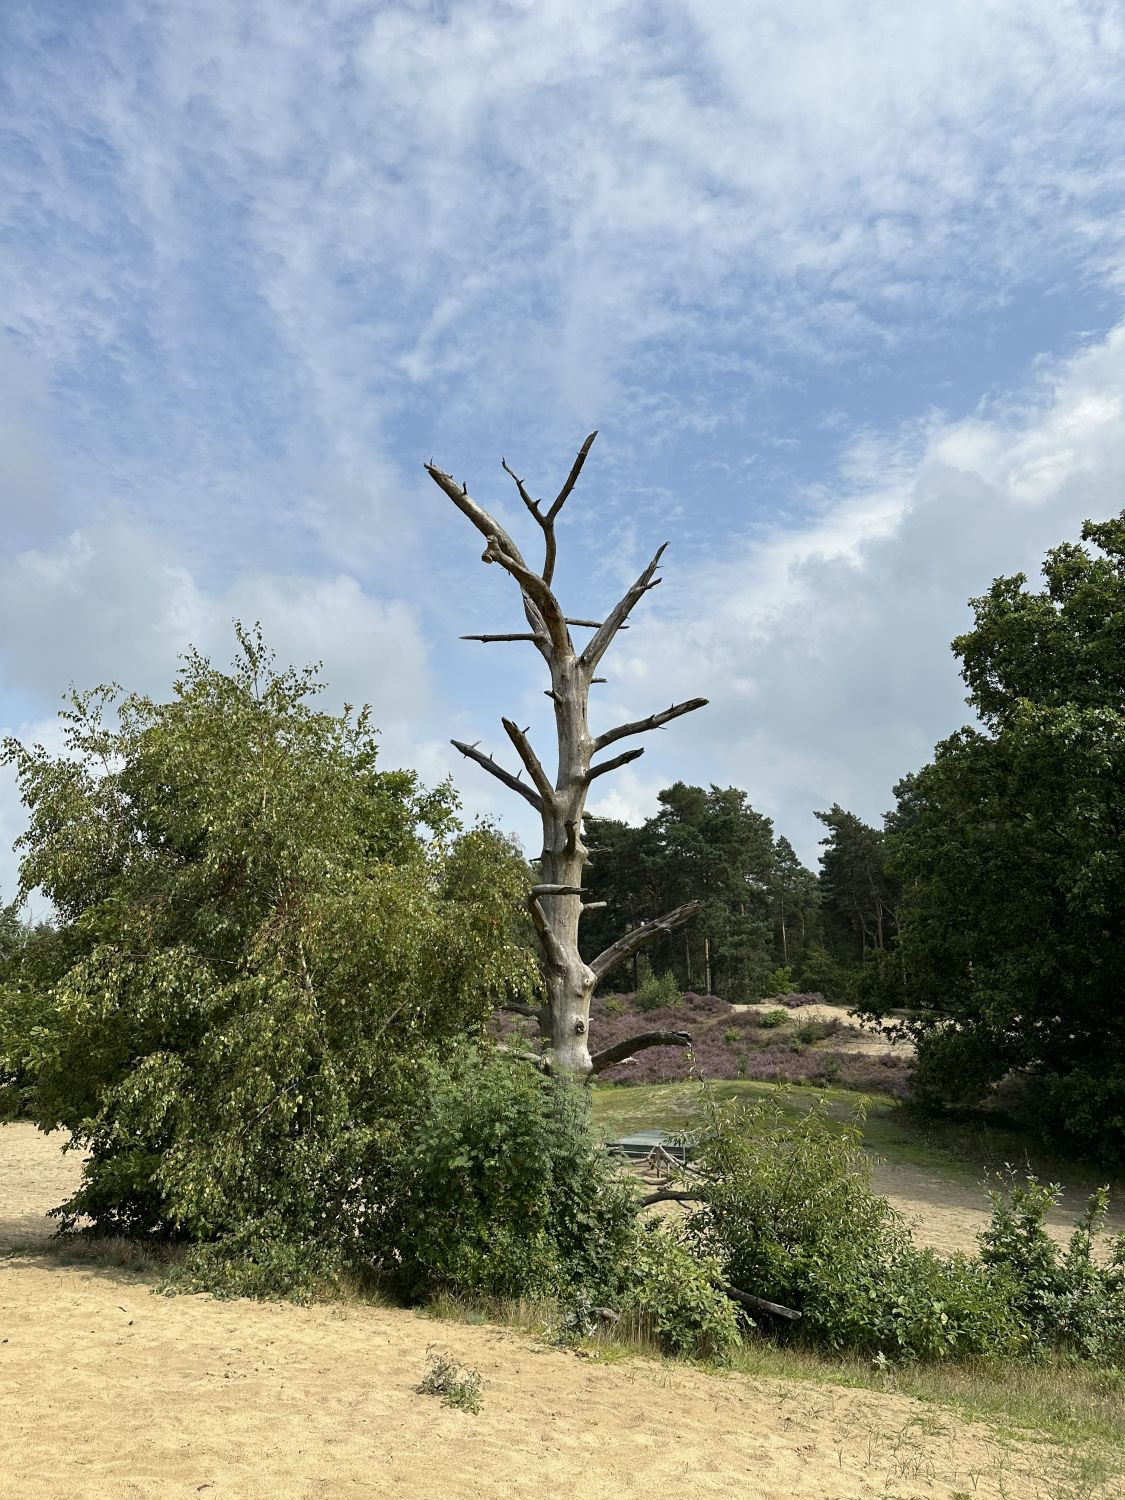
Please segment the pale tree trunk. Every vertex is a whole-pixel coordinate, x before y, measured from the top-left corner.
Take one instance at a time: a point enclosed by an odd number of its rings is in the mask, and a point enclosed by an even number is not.
[[[656,936],[688,920],[699,908],[695,901],[632,930],[587,963],[579,948],[583,877],[588,853],[581,833],[589,787],[596,778],[641,756],[644,748],[633,748],[594,765],[593,756],[621,739],[644,733],[705,705],[706,699],[693,699],[594,736],[588,725],[588,694],[603,655],[639,600],[661,581],[656,575],[663,546],[602,622],[567,618],[552,589],[556,553],[555,522],[578,478],[596,434],[591,434],[582,446],[564,486],[548,509],[529,495],[524,484],[504,462],[522,500],[542,531],[546,550],[540,572],[528,565],[510,535],[453,478],[431,464],[426,471],[486,539],[483,562],[499,564],[519,585],[528,631],[462,637],[486,643],[524,641],[534,644],[549,668],[557,741],[557,772],[552,782],[525,733],[509,718],[501,722],[523,766],[515,776],[473,745],[453,741],[454,746],[531,803],[540,814],[544,831],[539,883],[532,888],[528,903],[539,942],[545,1000],[536,1013],[544,1043],[540,1064],[550,1070],[587,1078],[644,1048],[659,1045],[685,1045],[691,1040],[685,1032],[651,1032],[600,1052],[590,1050],[590,1003],[598,981]],[[572,643],[572,627],[594,632],[581,650]]]

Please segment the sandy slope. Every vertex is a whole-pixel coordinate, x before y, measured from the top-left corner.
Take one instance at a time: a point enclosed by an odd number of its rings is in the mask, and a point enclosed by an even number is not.
[[[39,1216],[73,1177],[73,1158],[60,1164],[56,1146],[22,1124],[0,1127],[0,1494],[35,1500],[204,1497],[208,1500],[364,1495],[489,1500],[505,1496],[633,1497],[749,1496],[757,1500],[879,1496],[1041,1500],[1059,1494],[1051,1448],[1002,1442],[992,1433],[904,1397],[721,1376],[634,1359],[612,1365],[588,1361],[501,1329],[436,1323],[409,1312],[155,1297],[140,1278],[115,1270],[62,1267],[31,1248],[45,1227]],[[483,1412],[475,1418],[415,1392],[431,1343],[478,1367],[486,1381]],[[19,1239],[22,1252],[4,1254]]]
[[[895,1037],[893,1023],[868,1023],[860,1025],[845,1007],[813,1003],[790,1012],[795,1021],[822,1020],[836,1020],[842,1023],[843,1029],[826,1043],[832,1050],[882,1056],[890,1051],[905,1056],[913,1055],[913,1044],[908,1038]],[[784,1008],[775,1001],[763,1001],[732,1005],[731,1009],[736,1012],[756,1011],[762,1013]]]

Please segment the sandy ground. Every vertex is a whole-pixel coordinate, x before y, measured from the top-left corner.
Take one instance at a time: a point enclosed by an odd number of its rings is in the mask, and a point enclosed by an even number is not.
[[[63,1266],[33,1248],[47,1228],[41,1216],[73,1180],[77,1164],[25,1124],[0,1126],[0,1495],[36,1500],[203,1497],[214,1500],[365,1495],[488,1500],[509,1496],[646,1497],[746,1496],[756,1500],[858,1500],[862,1497],[1041,1500],[1059,1495],[1058,1454],[1047,1445],[1021,1444],[903,1396],[718,1376],[638,1359],[612,1363],[586,1360],[500,1328],[434,1322],[407,1311],[158,1297],[133,1273],[105,1268]],[[478,1368],[486,1381],[481,1415],[452,1410],[416,1391],[431,1344]]]
[[[844,1007],[814,1003],[791,1011],[790,1015],[796,1020],[837,1020],[843,1023],[843,1029],[824,1044],[834,1051],[852,1052],[870,1055],[882,1055],[888,1052],[895,1052],[905,1057],[913,1055],[913,1044],[909,1039],[893,1037],[891,1026],[881,1023],[866,1023],[861,1026]],[[773,1001],[732,1004],[731,1009],[737,1012],[748,1011],[764,1012],[786,1008]]]

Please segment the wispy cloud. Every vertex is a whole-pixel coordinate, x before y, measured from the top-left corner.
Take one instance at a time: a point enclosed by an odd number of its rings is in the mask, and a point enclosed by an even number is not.
[[[924,598],[894,567],[944,569],[943,599],[964,597],[967,576],[1002,549],[970,551],[933,521],[922,559],[909,550],[926,516],[1037,514],[1056,532],[1094,493],[1089,426],[1118,399],[1117,355],[1100,338],[1121,313],[1125,29],[1121,4],[951,0],[939,7],[640,0],[429,0],[70,5],[13,0],[0,16],[0,231],[6,271],[0,306],[0,506],[17,517],[0,620],[0,718],[38,716],[72,676],[154,682],[187,638],[218,644],[230,614],[261,610],[296,657],[325,655],[330,673],[385,703],[393,741],[441,766],[440,725],[542,695],[521,662],[498,670],[446,641],[512,608],[417,466],[431,454],[508,507],[495,465],[503,452],[546,489],[590,427],[604,429],[585,491],[569,518],[563,580],[578,608],[595,610],[670,532],[677,539],[664,607],[717,622],[682,634],[719,688],[708,737],[688,736],[682,774],[751,780],[750,748],[786,814],[836,767],[814,747],[817,732],[869,759],[833,794],[872,802],[889,775],[856,726],[879,712],[912,727],[883,737],[909,760],[937,721],[928,680],[901,660],[910,642],[946,625],[946,604],[881,641],[887,618],[853,581]],[[660,678],[637,633],[620,663],[606,711]],[[799,684],[816,685],[821,712],[798,712]],[[856,640],[854,668],[839,657],[841,632]]]

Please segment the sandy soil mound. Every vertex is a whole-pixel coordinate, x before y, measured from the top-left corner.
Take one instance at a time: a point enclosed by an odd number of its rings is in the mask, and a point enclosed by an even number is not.
[[[287,1499],[291,1497],[400,1496],[423,1500],[566,1494],[569,1500],[660,1495],[665,1500],[711,1495],[793,1500],[974,1496],[974,1500],[1045,1500],[1058,1494],[1057,1453],[1047,1446],[1015,1443],[907,1397],[715,1375],[636,1359],[613,1364],[586,1360],[501,1329],[438,1323],[405,1311],[154,1297],[146,1283],[125,1271],[60,1266],[31,1247],[47,1227],[40,1216],[74,1177],[74,1158],[60,1162],[56,1145],[24,1125],[0,1127],[0,1493],[37,1500]],[[415,1391],[433,1344],[480,1370],[485,1382],[483,1411],[474,1418]]]

